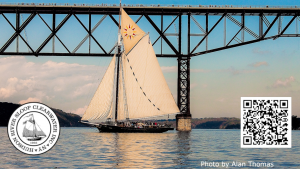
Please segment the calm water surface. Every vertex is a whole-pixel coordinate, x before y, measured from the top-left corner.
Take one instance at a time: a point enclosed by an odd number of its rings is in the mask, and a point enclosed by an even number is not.
[[[10,142],[7,135],[7,128],[2,127],[0,130],[0,154],[0,168],[52,168],[56,167],[61,168],[201,168],[201,162],[214,162],[219,164],[218,168],[222,168],[222,162],[229,162],[229,168],[241,168],[231,166],[233,162],[247,163],[245,168],[250,168],[247,161],[253,161],[257,163],[273,163],[275,168],[300,168],[300,131],[292,131],[292,149],[240,149],[240,130],[194,130],[190,133],[173,131],[165,133],[150,134],[142,133],[99,133],[95,128],[61,128],[61,132],[60,137],[57,143],[51,150],[44,154],[40,155],[25,155],[14,148]]]

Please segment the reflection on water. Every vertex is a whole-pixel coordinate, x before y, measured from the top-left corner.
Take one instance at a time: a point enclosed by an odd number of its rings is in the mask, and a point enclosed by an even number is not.
[[[239,130],[194,130],[191,132],[182,132],[172,131],[164,133],[99,133],[96,129],[88,128],[62,128],[60,137],[57,144],[48,152],[44,154],[34,156],[30,155],[26,155],[16,150],[9,141],[7,135],[6,128],[0,128],[1,137],[0,138],[0,158],[1,168],[16,168],[33,167],[37,168],[46,167],[71,168],[169,168],[197,168],[201,167],[201,161],[214,162],[227,162],[232,163],[233,161],[244,162],[250,161],[261,162],[270,162],[274,163],[275,168],[298,168],[300,156],[300,144],[298,141],[300,138],[300,131],[292,132],[293,144],[291,149],[241,149],[239,138],[240,134]]]
[[[109,133],[111,134],[103,133],[98,133],[104,136],[103,140],[113,139],[111,151],[105,153],[111,154],[112,159],[109,161],[115,161],[110,167],[128,168],[133,167],[143,168],[159,166],[161,163],[165,163],[164,167],[172,167],[171,158],[168,158],[168,154],[170,150],[170,141],[174,140],[174,133],[162,133],[158,134],[152,133]],[[93,152],[98,152],[97,147]],[[99,145],[100,147],[103,147],[103,145]]]
[[[191,154],[190,149],[190,132],[186,132],[182,131],[176,133],[176,145],[177,149],[176,158],[174,159],[174,163],[178,166],[189,166],[189,155]]]

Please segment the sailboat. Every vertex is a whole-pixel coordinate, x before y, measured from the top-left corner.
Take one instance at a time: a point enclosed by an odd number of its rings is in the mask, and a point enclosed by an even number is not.
[[[149,33],[145,33],[128,15],[124,10],[120,8],[121,25],[119,25],[118,44],[115,54],[112,59],[101,82],[94,95],[81,120],[82,123],[86,123],[98,128],[100,132],[148,132],[159,133],[175,129],[163,124],[161,125],[156,123],[148,122],[137,122],[143,119],[155,118],[163,116],[180,113],[160,67],[150,40]]]
[[[33,114],[31,114],[27,116],[28,120],[26,120],[23,122],[24,126],[23,131],[23,137],[26,137],[28,141],[36,141],[40,140],[45,137],[46,137],[46,135],[36,122],[34,118]]]

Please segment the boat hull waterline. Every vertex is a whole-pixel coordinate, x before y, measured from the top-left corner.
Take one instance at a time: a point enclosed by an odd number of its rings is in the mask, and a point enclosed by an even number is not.
[[[99,132],[108,132],[125,133],[162,133],[170,130],[174,130],[174,128],[165,127],[149,128],[142,128],[128,127],[124,127],[108,125],[98,125],[100,126],[95,126],[98,128]]]

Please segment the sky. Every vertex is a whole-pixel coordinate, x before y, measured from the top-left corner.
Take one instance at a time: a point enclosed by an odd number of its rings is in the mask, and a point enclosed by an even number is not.
[[[300,38],[279,38],[275,40],[269,40],[212,53],[193,57],[191,61],[191,115],[196,118],[211,117],[240,117],[240,97],[292,97],[292,114],[300,117],[300,72]],[[53,57],[41,56],[37,57],[29,56],[0,56],[0,102],[22,103],[33,101],[41,102],[49,106],[60,109],[66,112],[70,112],[82,115],[87,107],[111,59],[107,57],[75,57],[57,56]],[[196,1],[178,1],[166,0],[162,2],[155,0],[150,1],[122,0],[122,4],[188,4],[195,5],[199,4],[206,5],[249,5],[300,6],[300,1],[281,1],[277,0],[255,1],[228,0]],[[86,33],[73,16],[57,34],[69,49],[74,49],[81,40],[85,37]],[[30,45],[36,49],[43,40],[49,35],[50,29],[36,16],[26,29],[27,39]],[[117,28],[107,16],[93,34],[107,50],[117,39]],[[176,101],[177,95],[177,60],[173,58],[158,58],[161,67],[171,91]],[[209,36],[208,43],[209,50],[223,45],[223,20]],[[14,32],[8,23],[0,16],[0,45],[1,47]],[[146,19],[142,18],[138,24],[143,30],[150,33],[151,41],[154,42],[159,34],[152,28]],[[246,17],[246,26],[258,34],[258,17]],[[35,1],[37,0],[21,1],[10,0],[10,3],[21,2],[81,3],[84,1],[54,0]],[[186,28],[187,18],[183,15],[182,22],[182,45],[183,53],[186,53]],[[227,19],[227,40],[236,33],[239,28]],[[102,1],[87,0],[83,2],[94,4],[98,3],[119,4],[118,0]],[[178,29],[178,20],[168,29],[167,33],[176,33]],[[295,33],[297,28],[294,21],[285,33]],[[175,16],[164,17],[164,28],[176,17]],[[202,33],[197,27],[191,20],[191,33]],[[209,21],[209,28],[215,23],[220,16],[212,16]],[[205,22],[203,16],[193,16],[203,27]],[[192,37],[190,46],[194,47],[199,41],[199,37]],[[62,45],[56,40],[56,52],[64,52]],[[51,15],[41,15],[46,22],[51,26]],[[161,44],[160,39],[154,47],[155,51],[160,54]],[[163,42],[163,53],[169,53],[173,52]],[[93,26],[103,16],[94,16],[91,22]],[[78,52],[86,52],[88,43],[84,43]],[[14,14],[4,14],[14,24]],[[174,37],[169,37],[171,42],[175,47],[178,40]],[[24,43],[20,43],[20,51],[28,51]],[[152,17],[153,21],[160,27],[160,18]],[[283,26],[288,23],[291,17],[283,17]],[[87,26],[86,16],[77,16]],[[45,47],[44,52],[51,51],[51,43]],[[6,50],[15,51],[15,42]],[[201,51],[206,47],[204,42],[196,51]],[[98,50],[94,42],[92,42],[92,52]],[[270,30],[270,35],[276,33],[277,26]],[[245,32],[245,41],[253,38]],[[57,21],[61,20],[66,15],[58,15]],[[24,21],[28,14],[22,14]],[[267,16],[271,23],[273,16]],[[132,16],[134,21],[139,16]],[[233,17],[240,21],[240,17]]]

